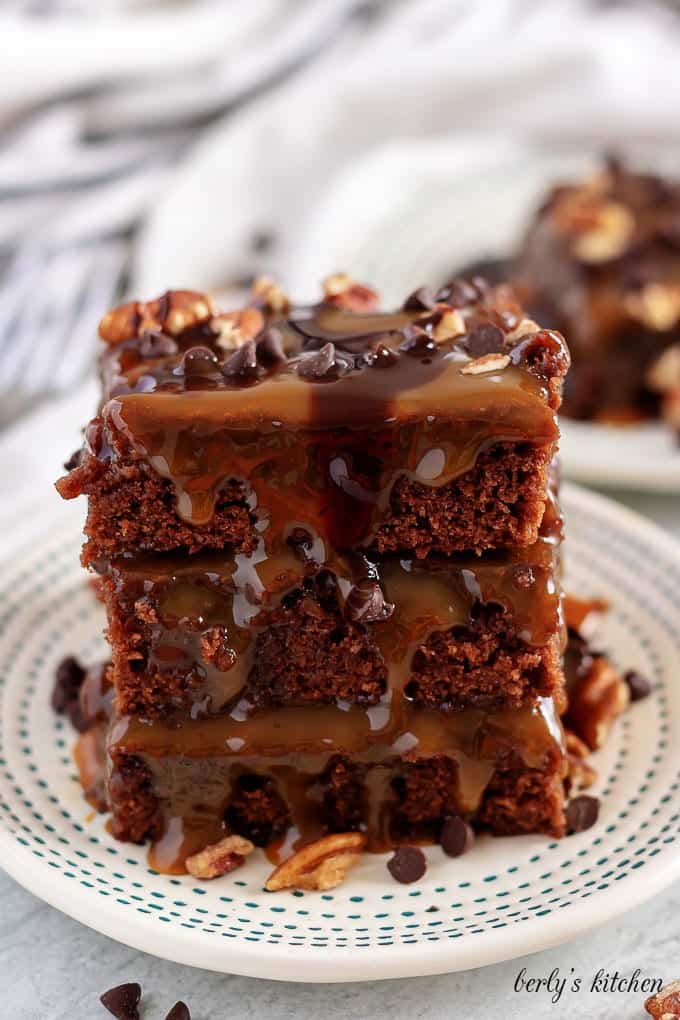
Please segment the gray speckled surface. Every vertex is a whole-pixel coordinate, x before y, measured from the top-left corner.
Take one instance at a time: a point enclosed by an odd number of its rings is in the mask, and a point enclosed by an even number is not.
[[[192,1009],[192,1020],[315,1018],[330,1020],[398,1018],[444,1020],[472,1017],[482,1020],[503,1016],[506,1020],[532,1020],[572,1016],[594,1020],[642,1020],[644,992],[590,992],[589,985],[599,968],[629,977],[634,970],[668,981],[680,977],[680,883],[640,908],[570,944],[515,961],[464,973],[416,979],[323,986],[278,983],[212,974],[172,964],[126,948],[96,934],[45,905],[0,873],[0,1018],[10,1020],[96,1020],[108,1016],[97,1001],[101,991],[128,980],[139,980],[145,990],[143,1020],[163,1020],[174,1001],[182,997]],[[680,537],[680,502],[679,498],[622,493],[617,496]],[[547,993],[514,992],[515,977],[523,966],[531,977],[548,976],[557,967],[562,978],[582,977],[582,991],[575,993],[566,990],[555,1005]]]

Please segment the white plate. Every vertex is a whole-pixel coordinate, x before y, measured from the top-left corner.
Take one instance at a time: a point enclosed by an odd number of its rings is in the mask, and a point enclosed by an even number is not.
[[[680,687],[676,678],[680,655],[680,550],[664,533],[614,503],[567,485],[563,493],[569,524],[568,585],[573,591],[609,597],[615,605],[600,637],[622,666],[639,668],[653,680],[656,692],[621,719],[605,749],[596,756],[602,805],[598,826],[558,842],[544,837],[482,838],[467,856],[451,861],[436,847],[428,849],[428,873],[415,887],[398,885],[389,877],[383,856],[368,856],[333,893],[264,893],[261,885],[269,869],[260,851],[241,871],[210,883],[160,875],[148,869],[144,848],[115,842],[83,800],[71,760],[72,730],[49,710],[49,696],[55,663],[70,652],[90,661],[103,653],[101,612],[77,563],[79,539],[74,529],[41,542],[21,561],[4,569],[0,578],[0,864],[29,890],[76,919],[132,947],[179,962],[230,973],[302,981],[338,981],[421,975],[477,967],[542,949],[575,937],[649,898],[680,875],[679,744],[671,736],[680,728]]]
[[[584,151],[536,152],[504,140],[503,139],[410,140],[379,147],[341,173],[329,185],[326,200],[297,226],[295,239],[284,245],[285,261],[280,267],[291,294],[307,299],[318,293],[320,278],[339,267],[378,287],[389,307],[421,283],[443,281],[458,266],[480,257],[513,252],[531,211],[550,184],[557,179],[582,175],[597,167],[599,156]],[[228,132],[221,128],[208,137],[183,169],[153,215],[138,252],[136,281],[143,293],[167,286],[169,281],[194,281],[193,285],[210,287],[227,278],[239,256],[214,215],[214,201],[232,157]],[[620,428],[564,421],[561,447],[564,476],[603,486],[621,486],[658,491],[680,491],[680,449],[669,431],[659,424]],[[630,151],[634,161],[675,173],[679,153],[671,147],[655,152],[648,146],[641,152]],[[263,210],[271,204],[269,196],[262,196]],[[243,252],[241,267],[253,257]],[[202,236],[202,246],[196,247],[195,236]]]

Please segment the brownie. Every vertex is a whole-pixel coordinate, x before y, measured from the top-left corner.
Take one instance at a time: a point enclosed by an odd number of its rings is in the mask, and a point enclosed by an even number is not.
[[[249,307],[220,315],[205,295],[174,290],[147,304],[132,302],[102,320],[102,403],[58,488],[63,496],[89,498],[83,562],[95,571],[107,614],[112,663],[86,686],[88,730],[77,745],[80,775],[93,803],[106,801],[115,838],[152,841],[151,864],[162,871],[181,872],[186,857],[231,831],[267,848],[297,829],[298,846],[329,832],[366,831],[369,849],[378,851],[403,841],[437,839],[444,820],[455,813],[490,831],[564,833],[563,778],[567,762],[558,714],[565,708],[560,550],[562,531],[553,471],[561,388],[569,357],[562,337],[527,320],[508,287],[458,279],[436,292],[421,287],[395,313],[378,312],[375,293],[339,274],[327,281],[321,303],[296,308],[274,284],[258,282]]]
[[[400,688],[411,701],[454,711],[474,704],[486,707],[517,707],[545,694],[560,697],[562,634],[558,570],[557,519],[533,546],[484,554],[422,560],[346,560],[333,571],[289,553],[285,571],[280,558],[279,571],[250,604],[239,588],[235,559],[217,553],[148,555],[113,561],[101,579],[107,607],[119,713],[153,716],[186,708],[195,716],[222,711],[242,699],[251,705],[344,701],[350,704],[378,704],[388,691]],[[374,592],[381,601],[377,612],[363,609]]]
[[[680,183],[654,175],[636,172],[611,158],[597,175],[554,187],[542,202],[529,225],[513,274],[529,308],[542,323],[563,331],[568,338],[573,364],[564,389],[564,412],[572,417],[620,424],[666,412],[671,419],[680,387]],[[677,353],[665,357],[670,348]]]
[[[328,831],[366,830],[369,849],[378,851],[411,839],[436,839],[446,817],[461,813],[477,827],[504,835],[531,831],[563,835],[563,759],[559,723],[551,699],[538,699],[532,707],[496,713],[473,709],[449,716],[407,705],[380,724],[362,707],[312,706],[269,709],[245,719],[221,716],[183,723],[180,729],[172,722],[145,723],[126,716],[113,721],[108,748],[113,767],[109,783],[114,832],[118,838],[136,841],[152,837],[152,865],[162,871],[181,870],[184,856],[218,838],[227,825],[265,846],[294,824],[303,843]]]
[[[509,289],[458,280],[394,313],[375,312],[372,292],[352,286],[312,307],[292,308],[283,299],[219,316],[205,295],[172,291],[153,303],[125,305],[107,316],[100,331],[107,342],[102,358],[103,399],[99,415],[88,425],[84,450],[57,488],[65,498],[88,495],[85,563],[135,552],[209,548],[251,553],[262,537],[271,546],[296,517],[317,538],[337,548],[408,552],[414,556],[533,543],[544,512],[546,480],[558,436],[556,413],[569,356],[561,337],[529,323]]]

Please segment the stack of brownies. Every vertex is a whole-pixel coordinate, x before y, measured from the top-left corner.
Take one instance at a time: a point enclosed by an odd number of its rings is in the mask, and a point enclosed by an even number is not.
[[[114,837],[135,841],[152,838],[151,863],[162,872],[182,872],[186,858],[232,832],[284,854],[329,832],[362,831],[369,851],[407,842],[436,841],[447,818],[461,815],[476,828],[499,833],[564,833],[563,640],[560,575],[561,522],[555,496],[556,415],[569,356],[562,339],[525,318],[510,290],[476,279],[415,291],[395,314],[378,312],[376,294],[341,274],[327,280],[321,302],[296,308],[272,281],[259,280],[248,308],[220,315],[206,295],[171,291],[153,302],[121,305],[101,321],[103,402],[58,489],[67,499],[86,493],[89,503],[83,562],[97,573],[106,606],[112,665],[89,676],[81,701],[97,724],[82,736],[78,753],[84,785],[108,806]]]

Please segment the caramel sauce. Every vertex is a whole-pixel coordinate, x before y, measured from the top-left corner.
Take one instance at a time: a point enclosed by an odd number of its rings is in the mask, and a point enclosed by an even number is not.
[[[245,690],[254,661],[256,636],[266,629],[285,595],[297,590],[323,568],[334,578],[340,612],[352,587],[367,575],[379,582],[386,601],[395,607],[388,618],[365,625],[384,659],[388,690],[401,690],[409,680],[414,652],[435,632],[470,624],[473,607],[480,603],[498,605],[509,611],[522,639],[531,645],[544,646],[562,629],[559,585],[556,579],[560,520],[546,518],[541,539],[532,547],[474,556],[460,555],[447,559],[370,561],[361,556],[336,554],[328,559],[315,543],[325,562],[302,561],[285,544],[277,555],[266,557],[202,553],[189,558],[177,554],[141,555],[114,562],[110,568],[118,597],[132,614],[135,601],[142,596],[153,601],[159,621],[149,628],[149,667],[162,673],[167,671],[184,677],[191,696],[194,716],[221,711]],[[214,627],[222,628],[228,642],[229,668],[222,671],[205,659],[201,643],[202,635]],[[522,587],[517,574],[527,566],[531,582]]]
[[[114,720],[109,737],[109,752],[139,757],[150,770],[163,813],[163,828],[151,851],[152,866],[164,871],[181,872],[186,854],[218,838],[238,778],[247,774],[272,779],[289,808],[292,829],[285,844],[294,848],[320,836],[325,829],[320,778],[333,758],[344,754],[364,769],[364,800],[362,818],[370,851],[382,851],[390,845],[390,809],[396,795],[392,782],[406,763],[441,755],[454,759],[457,766],[457,794],[461,812],[474,813],[498,762],[513,753],[530,768],[543,768],[563,752],[562,729],[551,699],[541,699],[531,708],[491,713],[472,708],[453,715],[414,709],[406,700],[396,697],[375,708],[316,706],[263,709],[248,717],[237,713],[173,725],[172,720],[146,722],[125,717]]]

